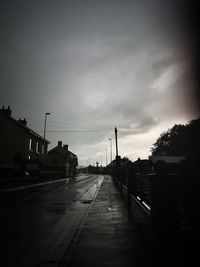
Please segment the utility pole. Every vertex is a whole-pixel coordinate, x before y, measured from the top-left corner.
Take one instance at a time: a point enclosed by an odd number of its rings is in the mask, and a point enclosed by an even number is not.
[[[109,138],[110,142],[110,162],[112,162],[112,140],[113,139]]]
[[[105,148],[106,154],[106,167],[107,165],[107,148]]]
[[[116,157],[118,157],[118,146],[117,133],[117,128],[115,126],[115,135],[116,149]]]

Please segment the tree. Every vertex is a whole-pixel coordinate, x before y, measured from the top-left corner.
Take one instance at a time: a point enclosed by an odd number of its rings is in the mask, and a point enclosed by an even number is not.
[[[184,156],[195,153],[199,153],[200,149],[200,118],[199,118],[189,122],[188,124],[184,125],[180,124],[176,124],[170,129],[169,129],[165,132],[161,133],[160,137],[158,138],[151,149],[152,153],[152,155],[179,156]]]

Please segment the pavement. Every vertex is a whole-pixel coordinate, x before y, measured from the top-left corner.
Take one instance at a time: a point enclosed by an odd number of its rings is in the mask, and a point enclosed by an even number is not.
[[[138,226],[128,212],[126,203],[122,198],[119,191],[110,176],[104,176],[104,180],[93,205],[91,205],[88,215],[67,250],[61,262],[58,266],[77,267],[77,266],[88,267],[92,266],[99,267],[127,267],[132,266],[136,267],[151,266],[156,266],[156,261],[151,250],[148,246],[139,230]]]
[[[131,266],[140,267],[149,266],[147,267],[156,266],[154,256],[151,249],[145,240],[137,224],[132,216],[128,212],[127,206],[113,180],[110,176],[106,174],[96,197],[86,214],[81,224],[75,233],[60,262],[54,261],[43,263],[42,267],[52,266],[67,267],[87,266],[104,267],[127,267]],[[38,179],[33,179],[32,184],[24,184],[22,178],[16,187],[10,186],[6,188],[1,188],[0,192],[19,190],[31,187],[40,186],[49,183],[60,182],[64,179],[57,180],[38,182]]]
[[[153,242],[151,248],[151,243],[147,242],[138,224],[132,215],[128,211],[126,202],[122,197],[112,178],[108,175],[104,175],[104,179],[95,200],[91,205],[84,219],[74,235],[72,240],[65,252],[59,264],[51,262],[44,265],[44,267],[48,266],[71,267],[83,266],[108,267],[127,267],[132,266],[136,267],[167,266],[171,265],[173,260],[171,256],[164,253],[166,255],[158,260],[155,252]],[[187,244],[186,247],[179,245],[178,251],[174,253],[180,254],[175,266],[182,266],[184,262],[189,266],[199,266],[197,246],[194,238],[192,239],[186,236],[183,237],[187,240],[179,243]],[[18,186],[13,188],[10,183],[10,187],[0,188],[0,192],[16,190],[21,190],[28,187],[32,187],[44,185],[49,183],[53,183],[65,181],[67,179],[42,180],[34,179],[34,181],[24,184],[22,180],[17,182]]]

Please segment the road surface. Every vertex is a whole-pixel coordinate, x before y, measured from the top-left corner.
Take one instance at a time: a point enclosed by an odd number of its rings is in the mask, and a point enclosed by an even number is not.
[[[43,266],[47,264],[52,264],[57,263],[62,257],[70,243],[79,233],[83,222],[86,217],[90,207],[96,196],[103,180],[103,176],[99,175],[79,175],[73,182],[67,183],[66,182],[47,185],[30,189],[27,189],[14,192],[6,193],[0,195],[0,212],[1,216],[0,225],[0,237],[1,249],[0,266],[18,266],[22,267]]]

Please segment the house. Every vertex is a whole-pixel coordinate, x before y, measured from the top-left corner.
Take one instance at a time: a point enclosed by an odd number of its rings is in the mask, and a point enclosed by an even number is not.
[[[181,165],[181,162],[185,162],[183,161],[187,159],[186,158],[185,156],[149,156],[149,161],[151,162],[153,169],[154,172],[159,173],[176,173],[178,172]]]
[[[44,158],[47,153],[47,147],[50,142],[35,132],[27,126],[27,122],[25,118],[17,120],[12,117],[12,111],[9,106],[6,108],[3,106],[0,110],[0,163],[5,165],[6,164],[20,164],[27,161],[40,161]]]
[[[49,169],[53,167],[54,166],[56,170],[60,169],[62,173],[62,177],[74,177],[76,174],[76,167],[78,166],[78,162],[77,155],[68,150],[68,145],[62,145],[62,141],[58,141],[58,145],[49,151],[47,156],[46,157],[44,165],[49,166]]]
[[[120,166],[124,166],[128,161],[129,163],[129,159],[126,157],[120,158],[122,157],[118,156],[118,160],[120,164]],[[106,167],[110,168],[111,167],[115,167],[117,164],[117,160],[115,159],[113,160],[111,160],[113,161],[109,163]]]
[[[145,174],[152,173],[152,166],[151,162],[147,159],[143,159],[139,158],[137,160],[133,162],[132,166],[134,169],[136,173],[141,174]]]

